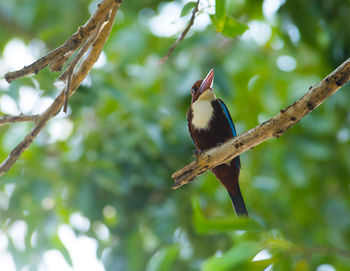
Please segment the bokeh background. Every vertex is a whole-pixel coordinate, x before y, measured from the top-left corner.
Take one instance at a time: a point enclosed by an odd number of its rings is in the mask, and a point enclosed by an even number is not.
[[[226,192],[209,171],[193,182],[175,191],[171,190],[171,173],[193,160],[192,152],[194,147],[188,134],[185,119],[190,100],[190,88],[194,81],[204,77],[211,67],[215,69],[215,93],[227,103],[238,132],[242,133],[273,116],[294,101],[350,56],[350,3],[346,0],[321,1],[313,0],[227,0],[227,10],[222,8],[225,1],[202,0],[194,26],[166,63],[157,65],[189,21],[193,5],[183,1],[124,1],[118,14],[113,31],[98,62],[82,85],[70,100],[68,114],[61,113],[47,124],[46,128],[8,173],[0,178],[0,270],[52,270],[132,270],[306,270],[329,271],[350,269],[350,88],[346,86],[278,139],[269,140],[242,155],[241,187],[251,219],[237,219]],[[0,2],[0,75],[28,64],[61,44],[87,20],[99,1],[39,0],[8,0]],[[18,80],[9,85],[0,77],[0,114],[39,113],[48,106],[58,92],[54,82],[59,74],[44,69],[38,75]],[[19,123],[0,127],[0,157],[2,161],[32,127],[32,123]],[[230,22],[222,29],[222,22]]]

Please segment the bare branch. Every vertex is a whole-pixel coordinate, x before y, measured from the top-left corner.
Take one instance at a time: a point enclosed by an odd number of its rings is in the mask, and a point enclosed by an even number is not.
[[[109,36],[112,29],[113,23],[120,4],[112,8],[109,18],[108,22],[104,25],[101,31],[95,41],[93,42],[92,47],[89,53],[82,63],[79,67],[77,71],[73,76],[72,81],[72,86],[70,91],[69,96],[74,92],[86,76],[94,64],[98,59],[102,51],[103,47]]]
[[[109,0],[103,0],[99,5],[97,10],[90,18],[85,25],[81,27],[62,45],[43,57],[28,66],[25,66],[23,69],[5,74],[5,78],[9,83],[17,79],[34,73],[36,74],[42,69],[54,61],[59,59],[66,54],[73,51],[77,50],[87,39],[92,33],[100,21],[105,20],[106,13],[108,13],[112,7],[120,5],[121,1]]]
[[[280,111],[276,116],[239,136],[231,139],[220,145],[197,155],[196,160],[190,164],[179,170],[172,175],[175,183],[172,188],[175,189],[193,180],[206,171],[220,164],[228,162],[238,155],[248,150],[273,137],[277,138],[282,135],[288,129],[322,103],[342,86],[350,80],[350,57],[341,65],[318,84],[313,87],[298,100],[286,108]]]
[[[71,86],[71,82],[74,71],[78,63],[88,50],[93,42],[95,41],[97,37],[100,32],[102,26],[101,22],[96,29],[91,37],[87,40],[78,53],[69,65],[65,71],[60,77],[59,79],[63,81],[67,80],[65,95],[65,98],[63,110],[66,114],[67,111],[68,101],[68,93],[70,92]]]
[[[198,13],[198,8],[200,0],[197,0],[197,2],[192,12],[192,15],[190,19],[189,23],[185,29],[181,34],[181,35],[174,43],[170,48],[168,52],[158,63],[158,65],[160,65],[164,63],[170,56],[177,46],[185,37],[190,29],[194,23],[195,18],[197,11]]]
[[[61,71],[63,66],[70,57],[74,52],[75,51],[72,51],[68,52],[62,56],[55,60],[51,63],[49,64],[49,68],[51,72],[56,72]]]
[[[20,122],[31,121],[37,122],[40,116],[41,115],[29,115],[19,114],[21,115],[13,116],[6,115],[0,118],[0,126],[10,123]]]
[[[69,96],[68,97],[71,87],[71,82],[73,74],[73,70],[72,72],[69,76],[67,80],[67,82],[64,94],[64,99],[63,112],[66,113],[67,113],[68,104],[68,100]]]
[[[104,24],[90,45],[91,50],[81,64],[77,71],[71,78],[70,86],[68,89],[68,96],[71,96],[81,83],[91,69],[93,65],[98,59],[103,47],[109,36],[118,10],[122,1],[120,0],[115,1],[113,0],[102,1],[94,15],[89,20],[85,27],[94,17],[95,19],[92,29],[96,29],[97,25],[101,22],[107,20],[107,23]],[[40,115],[36,121],[36,124],[29,134],[24,139],[24,140],[13,149],[5,160],[0,166],[0,176],[7,172],[20,156],[31,144],[39,133],[45,126],[47,122],[59,112],[64,104],[65,93],[68,86],[66,86],[56,98],[52,104]],[[32,67],[28,70],[15,72],[9,77],[14,80],[22,76],[29,74],[35,66],[37,62],[34,62],[33,64],[27,67]],[[61,55],[57,54],[55,60],[49,55],[50,62],[59,61],[60,63],[63,55],[70,53],[67,51]],[[100,16],[99,20],[96,19],[96,13]],[[93,36],[94,32],[90,31],[89,34]],[[104,13],[101,13],[100,9],[104,10]],[[87,35],[85,39],[86,41],[89,37]],[[68,48],[66,50],[72,50]]]

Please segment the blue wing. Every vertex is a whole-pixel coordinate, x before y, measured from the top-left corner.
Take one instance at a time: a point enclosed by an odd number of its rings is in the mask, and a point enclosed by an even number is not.
[[[219,102],[222,108],[229,123],[234,137],[237,136],[237,133],[233,122],[228,110],[226,106],[222,100],[218,99]]]
[[[233,137],[236,137],[237,135],[237,133],[233,122],[229,112],[226,106],[222,100],[220,99],[218,99],[220,105],[228,121],[232,131]],[[239,156],[238,156],[235,158],[236,166],[240,168],[241,167],[240,162]]]

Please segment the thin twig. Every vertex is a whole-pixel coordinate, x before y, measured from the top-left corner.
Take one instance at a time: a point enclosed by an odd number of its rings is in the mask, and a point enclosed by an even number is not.
[[[276,138],[284,134],[284,132],[322,103],[330,96],[350,80],[350,57],[341,65],[318,84],[310,88],[308,92],[298,100],[286,108],[280,111],[276,116],[239,136],[231,139],[222,144],[197,155],[196,160],[182,169],[175,172],[172,176],[175,183],[172,188],[175,189],[193,180],[206,171],[216,166],[230,161],[238,155],[260,144],[268,139],[275,137]]]
[[[62,56],[58,58],[59,59],[53,61],[53,62],[49,64],[49,68],[51,72],[57,72],[62,70],[63,66],[70,57],[74,52],[75,51],[69,51]]]
[[[71,87],[68,94],[69,96],[73,94],[91,69],[93,65],[98,59],[102,51],[103,47],[109,36],[118,10],[122,1],[120,0],[116,1],[108,0],[101,2],[97,11],[92,17],[97,13],[101,13],[99,11],[103,3],[109,3],[109,10],[106,5],[102,7],[106,9],[103,15],[104,20],[109,13],[107,24],[106,22],[91,46],[91,50],[81,64],[77,72],[73,74],[71,81]],[[66,89],[63,89],[50,106],[41,114],[36,123],[36,124],[29,134],[13,149],[5,160],[0,166],[0,176],[7,172],[17,160],[20,156],[31,144],[49,120],[59,112],[64,104],[64,98]],[[19,78],[20,76],[15,78]]]
[[[40,116],[41,115],[29,115],[19,114],[21,115],[14,116],[6,115],[0,118],[0,126],[10,123],[21,122],[30,121],[37,122]]]
[[[66,113],[67,113],[68,103],[68,97],[69,99],[68,93],[70,92],[71,86],[71,82],[73,74],[73,71],[68,77],[66,86],[64,94],[64,101],[63,112]]]
[[[79,52],[71,62],[68,66],[64,72],[59,78],[59,80],[64,81],[68,78],[69,74],[72,74],[74,71],[78,63],[90,47],[91,45],[96,39],[101,29],[102,25],[102,23],[100,23],[93,35],[86,41],[82,47]]]
[[[192,15],[190,19],[189,23],[185,29],[181,34],[181,35],[174,43],[170,48],[168,52],[158,63],[158,65],[160,65],[164,63],[170,56],[177,46],[185,37],[190,29],[194,23],[195,18],[198,11],[198,8],[200,0],[197,0],[195,7],[193,8]]]

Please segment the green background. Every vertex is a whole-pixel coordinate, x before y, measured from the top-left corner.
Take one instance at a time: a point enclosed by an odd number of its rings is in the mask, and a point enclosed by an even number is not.
[[[184,3],[173,1],[133,1],[125,0],[104,50],[108,63],[101,68],[92,70],[90,74],[91,84],[82,85],[69,101],[69,118],[74,128],[66,140],[50,141],[49,130],[45,129],[8,173],[0,178],[0,198],[9,202],[0,206],[0,232],[7,236],[18,220],[28,225],[24,238],[25,250],[18,249],[12,237],[6,249],[12,253],[18,271],[24,266],[36,271],[46,250],[58,249],[68,263],[72,265],[72,256],[58,234],[60,225],[72,224],[72,215],[79,214],[89,220],[89,227],[82,229],[72,226],[76,236],[89,236],[97,241],[97,257],[107,270],[262,270],[273,263],[272,270],[315,270],[322,264],[330,264],[337,270],[350,270],[350,93],[348,84],[279,138],[270,140],[241,155],[242,165],[240,183],[251,220],[238,219],[234,213],[227,193],[209,171],[193,182],[175,191],[171,190],[171,174],[193,160],[192,152],[194,148],[186,128],[186,113],[190,103],[190,88],[196,80],[204,77],[211,67],[215,69],[215,93],[227,103],[239,134],[272,117],[299,97],[349,57],[350,47],[349,1],[286,0],[271,20],[263,16],[262,2],[249,0],[217,1],[211,15],[212,23],[203,30],[191,31],[189,37],[180,43],[167,62],[158,67],[157,61],[164,56],[178,35],[169,38],[154,36],[147,23],[169,2]],[[9,0],[0,2],[0,53],[13,38],[21,39],[28,45],[39,38],[48,48],[39,51],[40,56],[60,45],[89,18],[89,10],[99,2],[86,1]],[[47,68],[34,77],[17,80],[8,88],[0,88],[0,95],[8,95],[17,101],[22,86],[40,86],[42,96],[54,97],[57,92],[53,83],[59,74],[49,72]],[[0,127],[0,159],[5,159],[11,149],[32,127],[31,122]],[[258,22],[271,30],[271,36],[261,43],[238,37],[248,26]],[[277,64],[280,56],[288,56],[295,60],[296,68],[289,71],[282,71]],[[263,248],[271,255],[268,260],[250,261]],[[96,232],[107,227],[109,238],[103,238]],[[183,9],[188,21],[192,4]],[[200,13],[209,13],[208,9],[200,9]]]

